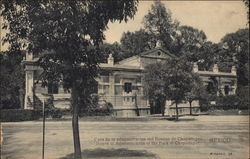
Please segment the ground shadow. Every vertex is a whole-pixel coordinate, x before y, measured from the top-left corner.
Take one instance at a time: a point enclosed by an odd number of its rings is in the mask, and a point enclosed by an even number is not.
[[[179,118],[178,121],[194,121],[198,119],[192,118]]]
[[[82,158],[114,158],[123,157],[128,158],[132,157],[145,158],[155,159],[156,157],[156,155],[152,153],[145,150],[131,150],[123,148],[117,149],[107,149],[98,148],[94,149],[86,149],[82,151]],[[58,159],[74,159],[74,154],[72,153],[60,158]]]
[[[185,121],[194,121],[198,119],[193,118],[180,118],[176,121],[175,117],[169,117],[167,118],[163,118],[162,120],[174,121],[178,122]]]

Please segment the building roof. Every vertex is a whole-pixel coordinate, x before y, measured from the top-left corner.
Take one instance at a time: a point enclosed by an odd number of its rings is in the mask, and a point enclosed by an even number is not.
[[[197,72],[199,75],[208,76],[223,76],[232,77],[236,77],[236,74],[234,74],[230,72],[220,72],[206,71],[199,71]]]
[[[142,52],[141,54],[130,57],[126,59],[122,60],[117,63],[113,64],[103,63],[100,64],[100,67],[104,69],[112,70],[116,71],[117,70],[122,71],[120,70],[129,71],[142,71],[145,69],[142,66],[143,60],[142,62],[141,58],[163,59],[165,59],[169,57],[171,58],[175,58],[176,56],[161,48],[156,48],[154,49]],[[197,73],[202,76],[215,76],[232,77],[236,78],[236,73],[226,72],[222,72],[204,71],[199,71],[195,73]],[[160,54],[160,55],[158,54],[159,52]]]
[[[161,48],[153,48],[155,49],[148,50],[143,52],[138,55],[133,56],[125,59],[118,62],[118,64],[125,64],[130,61],[135,60],[141,57],[155,58],[159,58],[163,59],[167,57],[166,56],[172,57],[172,58],[176,57],[176,56]],[[159,57],[153,56],[149,56],[152,55],[157,52],[160,52],[164,54],[165,56],[165,57],[163,56]]]

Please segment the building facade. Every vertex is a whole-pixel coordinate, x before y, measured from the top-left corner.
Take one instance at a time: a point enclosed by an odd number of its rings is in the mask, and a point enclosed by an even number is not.
[[[119,116],[130,116],[147,115],[152,113],[148,99],[144,96],[142,79],[145,66],[152,63],[163,61],[168,58],[172,58],[175,56],[160,48],[157,48],[144,52],[139,55],[128,58],[114,64],[114,59],[110,53],[106,63],[101,63],[100,67],[104,70],[97,79],[98,85],[98,93],[102,100],[112,103],[114,110],[114,115]],[[45,93],[53,94],[55,106],[61,108],[68,108],[70,103],[69,102],[70,94],[59,84],[56,86],[52,85],[45,88],[41,86],[41,83],[37,82],[37,78],[42,71],[42,69],[34,65],[34,62],[38,59],[31,56],[33,55],[28,53],[24,62],[26,74],[25,109],[32,109],[33,95],[35,93],[37,97],[43,100]],[[237,87],[236,68],[232,66],[231,72],[220,72],[217,65],[214,66],[212,71],[200,71],[197,64],[194,64],[193,69],[194,72],[198,73],[204,85],[208,88],[216,82],[217,86],[218,86],[217,95],[221,94],[226,95],[234,95]],[[166,105],[167,107],[166,114],[174,114],[172,102],[167,100]],[[180,106],[180,114],[190,111],[187,103],[182,103]],[[193,108],[196,112],[199,111],[199,103],[195,102]]]

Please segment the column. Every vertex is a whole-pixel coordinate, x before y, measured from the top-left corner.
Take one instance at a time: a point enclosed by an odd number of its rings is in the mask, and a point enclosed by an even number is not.
[[[113,73],[109,73],[109,92],[110,100],[112,101],[108,101],[112,103],[115,108],[115,85],[114,74]]]
[[[216,79],[217,83],[217,90],[218,88],[216,95],[219,96],[220,94],[221,92],[223,96],[224,95],[223,92],[224,94],[224,89],[223,84],[221,80],[223,80],[219,77],[214,78]],[[217,66],[217,68],[218,68],[218,67]],[[217,71],[217,73],[218,73],[218,72]]]
[[[33,109],[33,89],[32,91],[34,84],[34,71],[30,70],[26,70],[25,85],[25,100],[24,109]]]

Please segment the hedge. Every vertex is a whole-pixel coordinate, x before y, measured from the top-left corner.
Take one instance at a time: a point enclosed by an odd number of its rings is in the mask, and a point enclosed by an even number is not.
[[[1,122],[8,122],[23,121],[38,120],[41,116],[41,111],[33,110],[16,109],[2,109],[0,113],[0,118]]]
[[[80,112],[79,116],[81,117],[86,116],[108,116],[112,114],[112,111],[104,109],[97,109],[92,111],[86,112]]]
[[[201,111],[216,110],[231,110],[236,109],[241,110],[245,110],[249,109],[249,101],[247,101],[243,98],[240,97],[236,95],[230,95],[226,96],[222,96],[216,97],[215,102],[216,100],[216,104],[214,105],[209,104],[205,104],[201,106]]]

